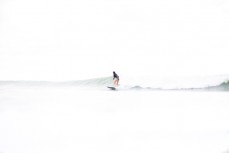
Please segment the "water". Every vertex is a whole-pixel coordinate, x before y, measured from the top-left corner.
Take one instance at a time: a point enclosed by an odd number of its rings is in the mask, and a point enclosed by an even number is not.
[[[161,90],[143,89],[137,90],[124,86],[121,90],[115,91],[108,90],[105,86],[110,84],[110,77],[81,81],[57,82],[23,82],[19,81],[13,82],[1,82],[0,89],[0,153],[41,153],[48,153],[52,152],[59,153],[65,152],[106,153],[129,153],[136,152],[153,153],[151,152],[164,153],[172,152],[181,153],[224,153],[229,151],[229,105],[228,101],[229,97],[228,92],[222,92],[218,90],[210,92],[206,90],[197,91],[189,90]],[[227,86],[227,82],[225,84],[218,86]]]
[[[137,89],[160,90],[187,90],[220,91],[229,91],[229,75],[217,75],[219,76],[193,77],[167,77],[162,78],[150,77],[140,77],[136,78],[132,77],[127,77],[125,76],[120,79],[121,85],[118,89],[125,90]],[[4,87],[42,87],[86,87],[90,88],[92,87],[100,89],[106,88],[104,87],[109,86],[114,86],[113,81],[111,76],[106,77],[96,78],[84,80],[69,81],[61,82],[39,81],[0,81],[0,89]]]

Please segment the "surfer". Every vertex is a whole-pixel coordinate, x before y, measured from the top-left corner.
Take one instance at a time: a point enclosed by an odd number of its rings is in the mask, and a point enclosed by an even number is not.
[[[119,85],[119,76],[114,72],[116,71],[113,71],[113,75],[114,85],[117,86]]]

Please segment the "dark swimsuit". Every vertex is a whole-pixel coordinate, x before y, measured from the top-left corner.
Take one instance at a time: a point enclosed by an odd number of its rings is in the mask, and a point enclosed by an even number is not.
[[[115,73],[113,75],[113,81],[115,78],[119,80],[119,76]]]

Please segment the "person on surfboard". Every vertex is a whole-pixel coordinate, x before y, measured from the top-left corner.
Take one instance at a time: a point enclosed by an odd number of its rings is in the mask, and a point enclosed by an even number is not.
[[[116,71],[113,71],[113,75],[114,85],[117,86],[119,85],[119,76],[114,72]]]

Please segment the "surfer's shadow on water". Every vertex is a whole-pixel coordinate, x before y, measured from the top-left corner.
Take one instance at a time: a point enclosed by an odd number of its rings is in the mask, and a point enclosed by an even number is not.
[[[118,90],[114,87],[107,86],[107,88],[109,88],[111,90]]]

